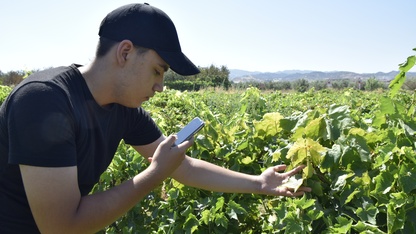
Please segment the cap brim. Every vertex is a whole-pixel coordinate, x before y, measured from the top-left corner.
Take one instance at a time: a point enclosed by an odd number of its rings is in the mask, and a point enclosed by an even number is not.
[[[156,50],[156,51],[161,58],[169,65],[172,70],[181,75],[185,76],[194,75],[200,73],[200,71],[185,55],[181,52],[170,52],[160,51]]]

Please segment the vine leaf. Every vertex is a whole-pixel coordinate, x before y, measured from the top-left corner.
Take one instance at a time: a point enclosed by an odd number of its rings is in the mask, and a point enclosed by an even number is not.
[[[303,178],[306,179],[311,177],[313,173],[313,165],[320,165],[322,159],[327,150],[326,148],[321,145],[317,142],[309,138],[304,139],[298,139],[294,144],[289,150],[286,157],[287,159],[291,159],[292,162],[288,168],[288,170],[292,169],[299,165],[306,164],[306,166],[303,172]]]
[[[416,61],[416,56],[414,55],[408,57],[406,62],[399,64],[399,69],[400,71],[390,83],[389,85],[390,91],[389,95],[390,97],[394,97],[400,89],[406,79],[406,72],[408,71],[415,65]]]
[[[292,176],[283,184],[278,187],[285,187],[293,189],[295,193],[302,185],[303,184],[303,180],[302,175],[298,174]]]
[[[280,113],[275,112],[273,113],[268,113],[264,115],[262,120],[260,121],[254,121],[254,125],[256,129],[259,133],[265,134],[267,136],[274,136],[278,133],[282,131],[282,129],[280,126],[280,120],[284,118],[283,117]]]

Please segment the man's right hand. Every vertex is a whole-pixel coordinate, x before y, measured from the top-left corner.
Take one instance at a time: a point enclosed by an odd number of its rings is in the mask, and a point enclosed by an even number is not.
[[[171,135],[165,139],[159,144],[154,153],[152,158],[149,158],[149,161],[151,161],[151,167],[155,167],[155,170],[159,171],[160,175],[165,175],[166,179],[168,177],[175,171],[185,158],[185,154],[187,149],[193,144],[193,140],[186,141],[176,146],[172,146],[176,140],[176,136]]]

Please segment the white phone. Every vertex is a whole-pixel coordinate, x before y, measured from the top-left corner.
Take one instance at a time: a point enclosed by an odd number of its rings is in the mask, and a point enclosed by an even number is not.
[[[180,130],[177,134],[177,139],[174,144],[174,145],[178,145],[187,140],[191,139],[205,124],[200,118],[196,117],[190,123]]]

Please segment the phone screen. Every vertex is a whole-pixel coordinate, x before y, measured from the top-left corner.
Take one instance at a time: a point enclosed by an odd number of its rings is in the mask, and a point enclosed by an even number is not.
[[[196,117],[190,123],[180,130],[177,134],[177,140],[176,140],[174,145],[178,145],[187,140],[188,140],[197,132],[204,126],[204,123],[200,118]]]

